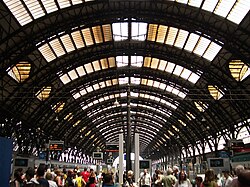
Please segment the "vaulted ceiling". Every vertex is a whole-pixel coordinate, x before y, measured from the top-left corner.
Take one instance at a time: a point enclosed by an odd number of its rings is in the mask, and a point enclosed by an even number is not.
[[[131,139],[136,131],[140,134],[140,143],[141,155],[147,155],[154,151],[160,151],[159,157],[174,151],[176,147],[186,147],[216,136],[227,131],[233,132],[235,125],[250,118],[250,111],[248,67],[250,62],[250,25],[249,2],[232,0],[200,0],[196,1],[138,0],[98,0],[94,1],[74,0],[4,0],[0,5],[0,63],[1,75],[0,80],[1,90],[0,95],[2,119],[11,118],[22,122],[22,127],[26,133],[34,129],[41,134],[37,137],[42,142],[44,138],[63,140],[69,146],[75,147],[85,153],[90,154],[98,147],[105,149],[106,142],[117,142],[121,129],[127,137],[127,125],[131,126]]]

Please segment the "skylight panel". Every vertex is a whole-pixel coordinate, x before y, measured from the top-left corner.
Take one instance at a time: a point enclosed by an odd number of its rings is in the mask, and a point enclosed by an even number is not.
[[[94,26],[96,27],[92,27],[92,30],[94,35],[95,43],[103,43],[103,39],[102,34],[101,26]]]
[[[217,4],[218,0],[208,0],[204,1],[204,3],[202,7],[202,9],[209,11],[209,12],[213,12],[215,8],[215,7]]]
[[[116,67],[116,65],[115,58],[113,57],[109,57],[108,60],[109,66],[110,68],[115,67]]]
[[[216,87],[212,85],[208,85],[208,89],[210,93],[210,94],[215,100],[219,100],[223,95],[221,91]]]
[[[93,88],[94,87],[90,86],[86,88],[86,90],[88,93],[93,92]]]
[[[199,8],[200,7],[203,0],[189,0],[188,5]]]
[[[175,64],[170,62],[169,63],[168,61],[167,66],[165,70],[167,72],[172,73],[175,67]]]
[[[44,57],[48,63],[49,62],[50,62],[56,58],[56,57],[48,44],[45,44],[40,47],[38,49]]]
[[[94,72],[93,68],[91,64],[92,63],[87,63],[89,64],[85,64],[84,66],[86,70],[87,74],[89,74],[93,72]]]
[[[57,57],[59,57],[65,54],[65,52],[61,44],[57,38],[49,42],[51,46],[55,53],[56,53]]]
[[[188,40],[184,48],[186,50],[192,52],[200,36],[196,34],[193,33],[192,32],[188,38]]]
[[[83,96],[87,94],[88,93],[86,89],[85,88],[80,91],[80,95]]]
[[[156,36],[157,32],[158,25],[154,24],[149,24],[148,32],[147,36],[147,40],[151,41],[155,41]]]
[[[226,17],[229,12],[233,6],[236,0],[220,0],[214,11],[214,13],[223,17]]]
[[[85,42],[87,46],[91,45],[95,44],[94,43],[91,33],[90,28],[85,28],[87,29],[84,29],[83,28],[82,33],[84,37]]]
[[[170,28],[168,34],[167,39],[165,43],[165,44],[172,45],[174,44],[178,30],[177,28],[171,27]]]
[[[59,5],[61,9],[64,8],[71,6],[70,1],[68,0],[57,0]]]
[[[142,67],[143,60],[143,56],[131,56],[131,65],[137,67]]]
[[[229,64],[229,68],[232,76],[235,80],[240,81],[242,81],[246,76],[245,77],[246,73],[248,77],[249,73],[249,69],[248,66],[244,64],[245,63],[240,60],[232,60]]]
[[[60,76],[60,80],[64,83],[62,84],[66,84],[70,82],[71,80],[67,74],[63,74],[65,75]]]
[[[11,0],[3,0],[7,6],[10,10],[17,20],[22,26],[32,21],[32,18],[31,17],[23,5],[20,0],[15,0],[17,1]]]
[[[176,2],[184,4],[187,4],[188,2],[188,0],[176,0]]]
[[[31,64],[27,62],[19,62],[19,63],[15,65],[12,69],[8,70],[8,74],[14,79],[18,82],[22,82],[28,78],[29,76],[30,71],[31,67]]]
[[[192,73],[191,71],[185,68],[183,68],[183,70],[181,74],[180,75],[181,77],[187,80],[188,80],[188,79]]]
[[[179,30],[177,38],[175,44],[173,45],[180,48],[184,48],[183,47],[187,38],[189,32],[188,32],[184,30]]]
[[[151,65],[149,66],[153,69],[157,69],[159,63],[159,59],[155,58],[152,58]]]
[[[136,22],[132,22],[132,39],[137,40],[144,41],[146,36],[147,30],[147,23]]]
[[[211,61],[212,61],[221,49],[222,47],[219,45],[213,42],[211,42],[206,51],[204,55],[202,56],[205,58]]]
[[[71,35],[77,48],[79,49],[80,48],[85,47],[82,36],[81,35],[80,31],[76,31],[72,33],[71,34]]]
[[[65,104],[65,102],[61,102],[63,101],[59,102],[55,105],[51,107],[53,108],[52,109],[57,113],[58,113],[64,108]]]
[[[158,29],[157,38],[156,37],[156,42],[164,43],[167,31],[168,27],[169,26],[160,25]]]
[[[190,77],[188,79],[189,81],[195,84],[198,80],[199,80],[200,76],[194,73],[192,73]]]
[[[94,71],[98,71],[102,69],[101,68],[99,62],[100,61],[95,61],[93,62],[92,62],[94,69]]]
[[[84,1],[82,0],[72,0],[72,3],[73,5],[80,4]]]
[[[38,99],[42,101],[43,101],[48,98],[52,88],[50,87],[52,86],[46,86],[48,87],[44,87],[39,91],[35,94]]]
[[[67,34],[61,37],[60,38],[67,52],[70,52],[75,50],[75,48],[69,35]]]
[[[78,78],[78,76],[75,70],[74,69],[69,72],[68,73],[72,81],[73,80]]]
[[[250,7],[250,1],[242,0],[238,0],[233,8],[230,12],[227,18],[229,20],[237,24],[239,24],[249,11]]]
[[[128,65],[128,56],[118,56],[116,57],[117,67],[129,66]]]
[[[35,19],[36,19],[45,15],[45,14],[42,8],[41,7],[41,6],[37,0],[24,0],[24,2],[28,8],[34,18]]]
[[[182,72],[184,68],[178,65],[176,65],[174,70],[173,73],[174,74],[178,76],[180,76],[180,75]]]
[[[103,32],[104,36],[104,40],[105,42],[110,41],[112,41],[112,36],[111,25],[109,24],[105,24],[107,25],[102,25]]]
[[[163,60],[160,60],[160,62],[158,68],[159,70],[164,71],[167,65],[167,61]]]
[[[76,70],[78,74],[80,77],[86,75],[86,73],[83,67],[84,66],[80,66],[76,68]]]
[[[123,40],[128,39],[128,23],[126,22],[122,23],[113,23],[112,26],[113,33],[113,37],[115,41],[119,41]]]
[[[41,0],[42,3],[45,8],[46,12],[49,13],[53,12],[58,10],[58,9],[54,1],[55,0]]]
[[[194,53],[200,55],[198,56],[202,56],[205,51],[207,48],[210,42],[211,41],[203,37],[200,37],[200,38],[194,50]]]
[[[140,78],[131,77],[131,82],[132,84],[136,84],[139,85],[140,83]]]
[[[125,78],[119,78],[119,85],[128,84],[128,77],[123,77]]]
[[[93,89],[96,90],[100,89],[100,87],[98,83],[93,85]]]
[[[104,59],[100,59],[100,64],[102,69],[106,69],[110,67],[108,65],[108,61],[105,57]]]

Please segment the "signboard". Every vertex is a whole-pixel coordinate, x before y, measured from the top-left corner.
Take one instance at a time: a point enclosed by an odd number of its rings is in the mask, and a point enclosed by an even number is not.
[[[119,152],[119,143],[117,142],[108,142],[106,143],[106,147],[105,151],[108,152]]]
[[[103,158],[103,153],[101,152],[93,152],[93,159],[100,160],[104,159]]]
[[[49,150],[52,151],[62,151],[64,146],[64,141],[49,141]]]

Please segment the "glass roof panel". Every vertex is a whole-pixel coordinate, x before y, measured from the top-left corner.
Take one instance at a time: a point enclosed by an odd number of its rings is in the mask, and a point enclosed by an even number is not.
[[[41,0],[42,3],[47,13],[50,13],[58,10],[57,6],[56,5],[54,0]]]
[[[94,26],[96,27],[92,27],[92,30],[94,35],[95,43],[103,43],[103,38],[102,33],[101,26]]]
[[[79,31],[74,31],[76,32],[72,32],[71,35],[77,48],[79,49],[80,48],[85,47],[85,45],[83,41],[83,39],[81,35],[81,32]]]
[[[183,68],[183,70],[180,76],[185,79],[188,80],[188,79],[192,73],[190,70]]]
[[[131,56],[131,65],[137,67],[142,67],[143,61],[143,56]]]
[[[22,26],[32,21],[32,17],[29,14],[20,0],[3,0],[12,13],[18,21]]]
[[[92,62],[94,69],[94,71],[98,71],[102,69],[101,68],[99,62],[100,61],[95,61],[93,62]]]
[[[187,42],[184,48],[185,50],[190,51],[192,52],[199,38],[199,35],[193,33],[192,32],[188,38]]]
[[[178,65],[176,65],[174,70],[173,73],[175,75],[180,76],[180,75],[182,72],[184,68]]]
[[[26,80],[29,76],[30,70],[31,68],[31,64],[27,62],[23,61],[24,62],[20,62],[14,66],[14,67],[9,70],[7,70],[9,75],[18,82],[22,82]]]
[[[206,51],[203,56],[203,57],[211,61],[212,61],[219,52],[220,51],[222,47],[219,45],[213,42],[212,41],[206,50]]]
[[[94,43],[91,33],[90,28],[87,28],[82,30],[82,34],[83,34],[86,45],[87,46],[95,44]]]
[[[109,24],[105,24],[107,25],[102,25],[103,32],[104,36],[104,40],[105,42],[110,41],[112,41],[112,36],[111,25]]]
[[[218,0],[205,0],[203,4],[202,9],[206,10],[210,12],[213,12],[215,8],[217,3],[218,3]]]
[[[176,39],[175,46],[181,48],[183,48],[184,45],[186,40],[189,33],[190,32],[188,32],[184,30],[179,30],[178,35]]]
[[[156,36],[158,28],[158,25],[156,24],[149,24],[148,32],[147,36],[147,40],[151,41],[155,41]]]
[[[91,74],[90,73],[94,72],[93,68],[91,64],[92,63],[87,63],[89,64],[85,64],[84,66],[87,74]]]
[[[196,7],[200,8],[198,7],[200,7],[203,0],[189,0],[188,3],[188,5]]]
[[[109,62],[106,58],[104,59],[100,59],[100,64],[102,69],[106,69],[109,68],[108,63]]]
[[[221,91],[217,89],[218,88],[212,85],[208,85],[208,91],[209,91],[211,96],[216,100],[219,100],[223,95]]]
[[[128,65],[128,56],[116,56],[117,67],[129,66]]]
[[[73,5],[80,4],[84,1],[82,0],[71,0]]]
[[[65,35],[61,37],[60,38],[67,52],[70,52],[75,50],[75,48],[69,35],[65,34],[67,35]]]
[[[36,19],[45,15],[45,14],[41,6],[37,0],[23,0],[26,5],[31,13],[34,19]]]
[[[110,68],[115,67],[116,67],[116,62],[114,57],[109,57],[108,60],[109,66]]]
[[[156,42],[164,43],[166,37],[168,26],[160,25],[159,26],[157,35]]]
[[[58,113],[64,108],[65,104],[65,102],[61,102],[63,101],[59,102],[51,108],[56,112],[57,113]]]
[[[157,69],[159,63],[159,59],[153,58],[152,59],[151,66],[149,66],[153,69]]]
[[[113,37],[115,41],[119,41],[128,39],[128,23],[126,22],[122,22],[124,23],[113,23],[112,25]]]
[[[160,62],[158,68],[159,70],[164,71],[165,71],[165,69],[167,65],[167,61],[163,60],[160,60]]]
[[[70,82],[71,80],[67,74],[63,74],[65,75],[60,76],[60,80],[64,83],[62,84],[66,84]]]
[[[69,72],[68,73],[69,77],[70,75],[71,80],[77,79],[78,77],[78,76],[75,70],[74,69]]]
[[[245,16],[249,11],[250,7],[250,1],[242,0],[238,0],[235,5],[230,12],[227,18],[229,20],[237,24],[238,24],[242,21]]]
[[[211,41],[203,37],[200,37],[200,38],[193,52],[196,54],[199,54],[197,55],[202,56],[207,48],[210,42]]]
[[[192,73],[188,79],[189,81],[195,84],[195,83],[199,80],[200,76],[194,73]]]
[[[48,63],[49,62],[50,62],[56,58],[56,57],[48,44],[45,44],[40,47],[38,49],[44,57]]]
[[[61,9],[64,8],[71,6],[70,1],[68,0],[57,0],[58,3]]]
[[[177,35],[178,29],[173,27],[170,27],[169,30],[167,37],[167,39],[165,43],[165,44],[172,45],[174,44],[175,40]]]
[[[48,98],[52,88],[51,86],[46,86],[48,87],[44,87],[39,91],[34,95],[40,100],[43,101]]]
[[[83,67],[84,66],[80,66],[76,68],[76,70],[78,74],[80,77],[86,75],[86,73]]]
[[[137,40],[144,41],[146,37],[147,29],[147,23],[137,22],[132,22],[132,39]]]
[[[229,67],[231,74],[233,77],[234,78],[238,81],[242,81],[242,80],[247,77],[245,75],[247,74],[248,77],[249,73],[246,73],[250,71],[249,70],[248,66],[244,64],[245,63],[240,60],[233,60],[229,63]]]
[[[53,40],[49,42],[49,43],[57,56],[58,57],[59,57],[65,54],[66,53],[63,48],[59,40],[59,38],[58,40],[57,38]]]
[[[236,1],[237,0],[220,0],[216,7],[214,11],[214,13],[223,17],[226,17]]]
[[[175,67],[175,64],[170,62],[169,61],[165,70],[167,72],[172,73]]]

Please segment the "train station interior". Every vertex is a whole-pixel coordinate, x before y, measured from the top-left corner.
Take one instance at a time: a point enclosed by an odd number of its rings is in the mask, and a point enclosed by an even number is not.
[[[220,157],[223,150],[230,157],[239,154],[250,154],[250,68],[250,1],[243,0],[72,0],[2,0],[0,6],[0,136],[11,141],[14,154],[38,157],[47,150],[50,142],[63,142],[62,149],[51,151],[47,159],[78,163],[95,163],[93,152],[103,152],[104,160],[118,156],[118,151],[108,152],[107,145],[119,143],[119,134],[123,134],[126,157],[127,170],[131,169],[131,154],[135,151],[135,135],[139,134],[139,154],[144,159],[149,159],[158,167],[176,164],[203,163],[209,157]]]

